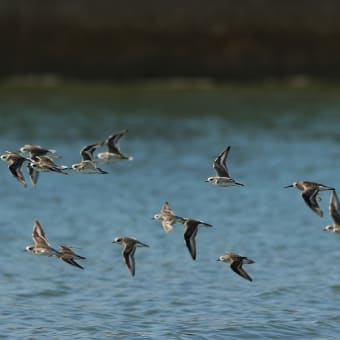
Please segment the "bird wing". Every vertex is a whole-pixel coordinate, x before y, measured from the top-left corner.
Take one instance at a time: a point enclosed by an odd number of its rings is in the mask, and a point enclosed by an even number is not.
[[[337,194],[335,190],[333,190],[331,194],[329,206],[329,212],[333,219],[336,224],[340,224],[340,207],[339,200]]]
[[[164,215],[175,215],[174,211],[173,210],[170,206],[168,202],[164,202],[164,203],[161,209],[161,214]]]
[[[17,159],[12,162],[11,163],[8,167],[13,176],[25,187],[26,187],[26,182],[23,174],[21,168],[23,161]]]
[[[186,230],[184,234],[184,237],[186,245],[193,260],[197,259],[196,258],[196,243],[195,238],[197,234],[198,230],[197,226],[198,226],[197,222],[195,221],[187,221],[185,222]]]
[[[135,274],[135,262],[134,255],[136,248],[136,244],[131,242],[126,244],[123,250],[123,256],[126,264],[132,276],[136,275]]]
[[[35,221],[35,223],[33,227],[32,238],[35,243],[36,246],[39,247],[46,248],[50,247],[50,245],[45,235],[45,233],[39,221]]]
[[[252,281],[252,279],[246,272],[242,267],[242,259],[240,256],[240,258],[233,261],[230,266],[233,271],[244,278],[250,281]]]
[[[213,163],[213,167],[215,170],[217,174],[217,176],[222,177],[230,177],[229,174],[228,169],[226,164],[226,160],[230,149],[230,146],[228,146],[227,149],[226,149],[220,153],[214,161]]]
[[[122,155],[121,151],[120,150],[120,140],[128,131],[129,130],[126,129],[122,130],[117,133],[111,134],[107,139],[105,143],[107,144],[109,153],[118,154],[118,155]]]
[[[65,262],[73,266],[80,268],[80,269],[84,269],[84,267],[83,267],[74,260],[74,258],[68,258],[70,257],[64,258],[63,256],[59,257]]]
[[[163,218],[162,222],[162,226],[165,232],[167,232],[167,233],[172,231],[173,229],[173,225],[172,221],[174,220],[171,219]]]
[[[323,213],[318,204],[317,199],[318,190],[316,188],[312,188],[302,192],[301,196],[302,196],[305,202],[315,213],[321,217],[323,216]]]
[[[101,143],[97,143],[91,144],[86,146],[81,149],[80,154],[82,158],[83,161],[88,160],[93,161],[93,154],[95,150],[99,147],[103,145],[103,142],[99,142]]]
[[[34,184],[35,186],[38,180],[39,174],[39,172],[35,170],[32,166],[28,165],[27,166],[28,174],[29,174],[31,181],[34,187]]]
[[[71,247],[66,246],[62,245],[60,245],[60,253],[66,257],[71,257],[79,259],[86,259],[86,258],[77,254],[73,251]]]

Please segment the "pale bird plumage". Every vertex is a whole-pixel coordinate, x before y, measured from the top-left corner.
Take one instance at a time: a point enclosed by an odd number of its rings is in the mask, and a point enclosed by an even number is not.
[[[153,219],[157,220],[161,220],[162,226],[165,232],[171,232],[173,229],[173,225],[177,223],[183,224],[185,222],[183,218],[179,216],[178,217],[170,206],[168,202],[164,202],[160,213],[154,215]]]
[[[32,238],[34,242],[34,245],[31,245],[26,247],[26,251],[28,251],[38,255],[51,256],[59,257],[60,253],[58,251],[51,247],[48,240],[46,236],[43,228],[39,221],[37,220],[34,224],[32,234]]]

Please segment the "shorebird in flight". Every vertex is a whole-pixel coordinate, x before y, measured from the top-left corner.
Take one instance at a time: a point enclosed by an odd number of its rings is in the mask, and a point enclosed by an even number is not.
[[[26,247],[26,251],[31,252],[38,255],[51,256],[59,257],[61,255],[58,251],[51,247],[46,236],[43,228],[38,220],[34,223],[32,234],[32,238],[34,242],[34,245],[31,245]]]
[[[218,258],[217,261],[221,261],[224,262],[229,263],[231,268],[233,271],[247,280],[252,281],[252,279],[242,267],[243,264],[251,264],[256,262],[248,258],[232,252],[228,252],[230,253],[226,253]]]
[[[13,176],[17,179],[17,181],[23,185],[25,188],[27,185],[24,176],[21,169],[22,166],[25,161],[30,162],[30,160],[24,157],[20,154],[16,152],[14,152],[6,151],[0,158],[8,163],[8,168]]]
[[[220,153],[214,161],[213,164],[213,168],[214,168],[216,172],[216,176],[209,177],[206,181],[215,185],[225,187],[238,185],[239,186],[243,186],[245,185],[238,182],[237,182],[232,178],[231,178],[226,164],[226,160],[231,147],[229,145],[225,150]]]
[[[309,207],[312,210],[318,215],[321,217],[323,216],[323,213],[319,206],[318,201],[322,201],[319,195],[319,191],[334,190],[334,188],[320,184],[315,182],[305,181],[296,181],[298,182],[294,182],[290,185],[283,187],[286,188],[294,187],[302,191],[301,195],[305,202]]]
[[[103,161],[120,160],[131,160],[134,158],[130,156],[126,156],[121,152],[120,145],[120,139],[128,132],[128,128],[112,134],[104,141],[108,148],[108,151],[104,152],[98,153],[97,157],[101,160]]]
[[[137,247],[150,247],[134,238],[130,237],[116,237],[113,241],[113,243],[118,243],[122,245],[123,246],[122,255],[129,270],[132,276],[136,275],[135,274],[135,262],[134,255]]]
[[[68,167],[63,165],[59,165],[55,163],[52,159],[47,156],[36,156],[31,162],[29,166],[33,168],[35,171],[42,172],[55,172],[60,173],[65,175],[69,175],[64,170],[68,169]]]
[[[183,224],[185,221],[183,217],[177,216],[170,206],[168,202],[164,202],[160,213],[154,215],[153,219],[161,221],[164,231],[168,233],[169,232],[173,230],[173,224],[179,223]]]
[[[56,150],[52,149],[45,149],[38,145],[26,144],[20,148],[20,151],[24,153],[28,153],[30,159],[34,159],[35,157],[42,156],[47,156],[57,158],[59,157],[56,154],[55,156]]]
[[[77,163],[72,165],[72,169],[76,170],[84,174],[107,174],[107,172],[97,167],[96,163],[94,160],[93,154],[95,150],[99,147],[103,145],[102,141],[101,143],[96,143],[88,145],[81,149],[80,154],[82,159],[80,163]]]
[[[60,245],[59,255],[57,257],[62,260],[69,264],[79,268],[81,269],[85,269],[74,260],[76,259],[86,259],[86,258],[75,253],[72,249],[72,247],[64,246],[65,245]]]
[[[198,230],[198,226],[202,225],[208,227],[212,227],[212,225],[199,220],[197,220],[190,218],[184,218],[184,225],[186,229],[184,233],[184,240],[190,254],[193,260],[196,260],[196,242],[195,238],[197,234]]]

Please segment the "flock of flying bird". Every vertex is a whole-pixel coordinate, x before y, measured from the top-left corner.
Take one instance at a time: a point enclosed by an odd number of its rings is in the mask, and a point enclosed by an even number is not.
[[[109,162],[113,160],[132,160],[132,156],[125,156],[120,149],[120,139],[129,131],[125,129],[119,132],[111,134],[104,142],[96,143],[85,146],[80,150],[81,161],[69,167],[55,163],[57,156],[55,150],[43,148],[37,145],[27,144],[20,148],[20,152],[7,151],[0,156],[2,160],[7,162],[9,170],[18,182],[27,187],[26,181],[22,171],[22,165],[26,163],[28,174],[34,187],[37,183],[40,172],[54,172],[67,175],[66,169],[72,169],[84,174],[108,174],[97,166],[97,162]],[[301,195],[306,204],[318,215],[322,217],[323,213],[318,204],[321,199],[319,195],[320,191],[332,191],[329,204],[329,211],[334,222],[323,229],[333,232],[340,232],[340,204],[335,188],[314,182],[304,181],[296,181],[284,188],[294,187],[302,191]],[[153,219],[160,221],[165,232],[171,232],[174,224],[183,224],[185,228],[184,239],[187,248],[193,260],[196,260],[196,244],[195,239],[199,226],[211,227],[211,224],[192,218],[177,216],[168,202],[164,202],[160,212],[154,215]],[[70,246],[61,245],[59,250],[54,249],[50,244],[39,221],[35,221],[32,234],[34,245],[27,246],[25,250],[38,255],[51,256],[58,258],[80,269],[85,269],[74,260],[82,260],[87,259],[75,253]],[[213,162],[216,175],[207,178],[206,182],[223,187],[244,185],[235,181],[230,175],[226,163],[227,158],[231,147],[229,146],[220,153]],[[118,243],[122,245],[122,256],[131,275],[135,276],[135,262],[134,255],[137,247],[150,247],[132,237],[121,236],[114,239],[112,243]],[[216,260],[228,263],[233,271],[245,279],[251,281],[253,280],[243,268],[243,264],[250,264],[256,262],[246,257],[230,251],[221,256]],[[108,151],[98,153],[95,159],[94,151],[105,144]]]

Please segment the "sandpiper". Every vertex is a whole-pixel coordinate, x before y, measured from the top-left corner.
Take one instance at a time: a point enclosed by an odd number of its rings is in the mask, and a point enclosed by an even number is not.
[[[175,213],[170,206],[168,202],[164,202],[160,213],[154,215],[153,219],[161,221],[164,231],[168,233],[168,232],[172,231],[173,227],[173,224],[180,223],[182,224],[186,221],[182,217],[175,215]]]
[[[57,158],[56,154],[55,156],[56,150],[52,149],[45,149],[38,145],[27,144],[23,146],[20,149],[21,152],[25,153],[25,152],[29,154],[29,158],[32,159],[39,156],[46,156],[53,157]]]
[[[76,170],[84,174],[107,174],[107,172],[97,167],[96,163],[93,158],[93,154],[95,150],[99,147],[103,145],[102,141],[101,143],[96,143],[88,145],[81,149],[80,154],[82,159],[80,163],[77,163],[72,165],[72,169]]]
[[[59,165],[55,163],[52,159],[47,156],[38,156],[30,162],[30,167],[39,172],[55,172],[67,175],[69,174],[63,171],[69,168],[68,167],[63,165]]]
[[[220,261],[229,263],[231,268],[233,271],[247,280],[252,281],[252,279],[246,272],[242,267],[243,264],[251,264],[256,262],[248,258],[232,252],[228,252],[230,253],[226,253],[218,258],[217,261]]]
[[[51,247],[45,235],[45,233],[39,221],[35,221],[33,228],[32,237],[34,244],[26,247],[26,251],[28,251],[38,255],[50,256],[54,256],[59,257],[60,253],[56,250]]]
[[[329,212],[333,220],[333,223],[325,227],[324,230],[332,232],[340,232],[340,207],[339,200],[337,195],[336,190],[333,190],[330,197],[329,208]]]
[[[73,253],[72,247],[64,246],[65,245],[60,245],[59,255],[57,257],[69,264],[77,267],[81,269],[85,269],[74,260],[76,259],[87,259],[84,257],[79,255],[74,252]]]
[[[184,237],[185,243],[192,258],[194,261],[196,258],[196,243],[195,238],[197,234],[198,230],[198,226],[201,225],[209,227],[212,227],[212,225],[199,220],[197,220],[190,218],[184,218],[184,225],[186,229],[184,235]]]
[[[150,247],[134,238],[130,237],[116,237],[113,241],[113,243],[118,243],[122,244],[123,247],[122,254],[126,264],[132,276],[136,275],[135,274],[135,263],[134,254],[137,246],[142,247]]]
[[[30,160],[24,157],[20,154],[16,152],[14,152],[6,151],[0,158],[8,163],[8,168],[14,177],[25,187],[27,186],[26,182],[21,169],[22,166],[25,161],[29,162]]]
[[[24,153],[28,153],[30,158],[31,162],[36,161],[40,162],[39,161],[38,157],[41,156],[46,156],[50,158],[58,158],[60,157],[56,155],[56,150],[52,149],[45,149],[38,145],[26,144],[20,148],[20,151]],[[31,182],[34,187],[37,183],[39,175],[39,171],[35,170],[31,165],[32,164],[28,164],[27,167]]]
[[[214,161],[213,164],[213,168],[214,168],[216,172],[216,176],[210,177],[206,180],[206,181],[218,186],[222,186],[225,187],[237,185],[240,186],[244,186],[244,184],[239,183],[234,180],[234,179],[230,177],[226,163],[226,160],[231,147],[229,145],[225,150],[220,153]]]
[[[334,188],[320,184],[315,182],[305,181],[296,181],[298,182],[294,182],[290,185],[284,187],[284,188],[295,187],[303,192],[302,193],[301,195],[305,202],[315,213],[321,217],[323,216],[323,212],[320,208],[317,201],[321,201],[321,199],[319,195],[319,191],[334,190]]]
[[[108,151],[104,152],[98,153],[97,157],[102,160],[104,161],[117,160],[131,160],[134,158],[130,156],[126,156],[121,152],[120,147],[120,140],[128,131],[128,129],[124,129],[116,133],[111,134],[106,140],[105,143],[108,147]]]

